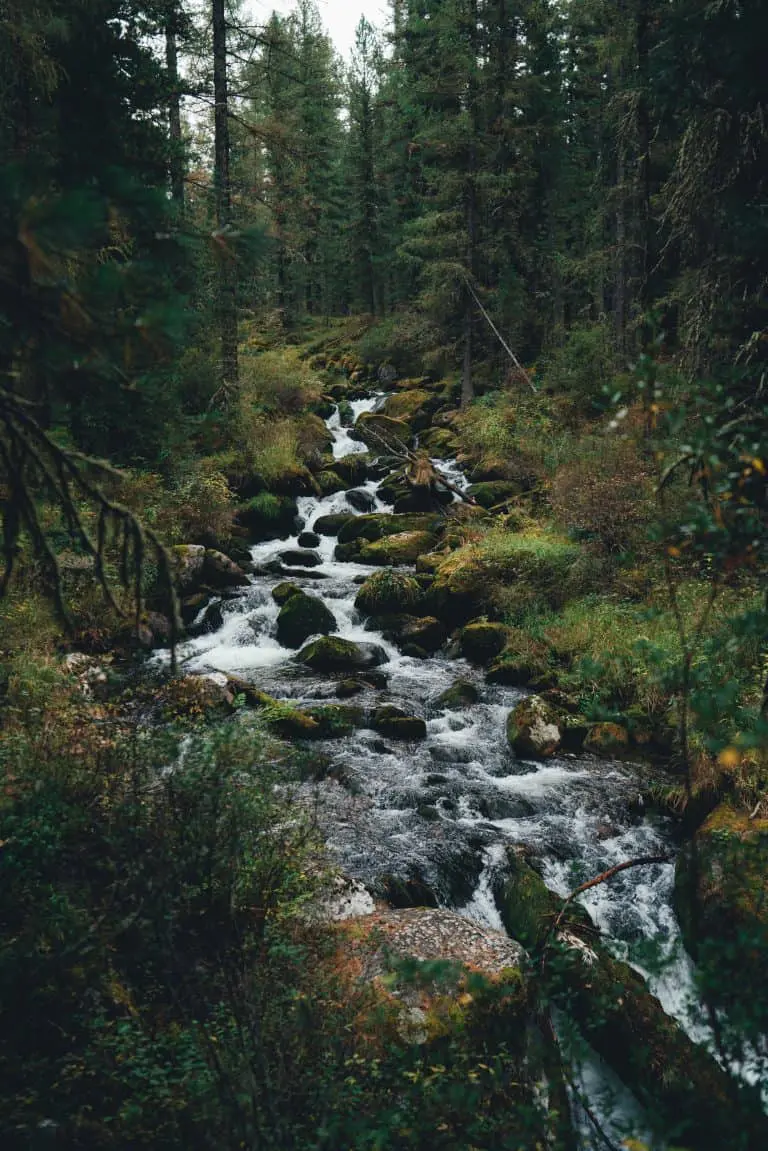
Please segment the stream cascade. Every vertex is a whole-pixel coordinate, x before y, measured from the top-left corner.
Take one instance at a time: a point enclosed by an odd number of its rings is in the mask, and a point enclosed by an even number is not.
[[[255,572],[239,596],[221,602],[222,626],[186,642],[178,654],[186,672],[204,675],[235,675],[298,708],[338,702],[335,678],[309,671],[275,638],[279,608],[271,591],[285,579],[323,601],[336,618],[339,638],[382,647],[387,660],[376,670],[386,678],[386,686],[370,688],[350,702],[369,711],[389,703],[426,720],[426,739],[410,742],[393,741],[364,726],[347,736],[313,744],[329,761],[323,779],[302,785],[335,860],[346,874],[379,891],[383,877],[415,882],[434,893],[439,905],[503,931],[492,891],[508,845],[525,846],[550,889],[563,897],[580,883],[627,859],[675,852],[671,822],[642,810],[640,769],[625,762],[568,753],[540,762],[518,759],[506,739],[506,716],[527,691],[486,684],[481,670],[442,651],[423,659],[407,656],[368,624],[353,605],[362,579],[381,568],[334,559],[336,537],[320,535],[314,566],[280,571],[281,554],[299,547],[298,536],[323,516],[360,514],[342,491],[328,496],[298,498],[299,519],[292,537],[258,543],[250,549]],[[684,950],[672,905],[674,862],[630,869],[581,898],[614,953],[632,963],[648,980],[650,989],[696,1042],[706,1041],[708,1030],[696,1007],[691,963]],[[338,407],[327,421],[335,460],[369,450],[341,421]],[[458,678],[475,684],[479,702],[458,710],[442,709],[436,701]],[[593,1103],[611,1075],[594,1060],[583,1067],[581,1089]],[[380,495],[381,478],[355,487],[369,493],[372,512],[393,512]],[[460,489],[468,485],[456,461],[434,460],[435,467]],[[382,394],[352,402],[354,419],[381,406]],[[626,1119],[633,1103],[613,1084]],[[592,1146],[588,1125],[581,1124],[584,1148]],[[642,959],[654,951],[649,971]]]

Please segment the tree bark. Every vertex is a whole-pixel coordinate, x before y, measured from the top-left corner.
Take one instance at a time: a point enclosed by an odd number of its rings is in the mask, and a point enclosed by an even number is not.
[[[178,64],[178,49],[177,45],[178,27],[178,10],[174,2],[169,9],[165,28],[166,64],[170,86],[170,92],[168,108],[169,132],[171,146],[170,165],[170,185],[172,198],[182,211],[184,206],[184,163],[181,128],[181,109]]]
[[[237,267],[231,232],[232,204],[231,191],[225,0],[212,0],[214,87],[214,175],[217,233],[218,297],[218,313],[221,353],[221,392],[225,401],[231,397],[238,384],[237,291]]]

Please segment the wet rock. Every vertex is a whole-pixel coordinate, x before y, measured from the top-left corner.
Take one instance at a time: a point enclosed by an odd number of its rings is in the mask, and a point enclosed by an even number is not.
[[[194,626],[190,625],[188,632],[189,636],[193,638],[200,635],[211,634],[219,630],[223,625],[224,620],[223,609],[223,604],[221,600],[216,600],[207,607],[201,619]]]
[[[522,687],[532,685],[539,687],[556,682],[556,676],[549,664],[549,647],[545,644],[527,635],[522,643],[511,644],[499,653],[491,662],[486,673],[486,683]]]
[[[237,564],[222,552],[212,549],[206,549],[204,556],[203,573],[204,582],[213,589],[247,586],[250,582],[247,576]]]
[[[297,548],[280,553],[280,559],[285,566],[292,567],[300,566],[303,567],[313,567],[321,565],[323,561],[318,553],[309,549]]]
[[[328,573],[313,569],[306,568],[301,570],[300,574],[302,579],[318,581],[329,579]],[[296,566],[281,565],[276,570],[276,574],[286,577],[296,576]]]
[[[369,457],[363,453],[349,455],[335,461],[333,470],[341,477],[346,487],[355,486],[364,482],[367,477],[367,469]]]
[[[322,899],[311,907],[309,919],[327,922],[338,922],[372,914],[376,909],[373,897],[362,882],[349,876],[337,875],[332,878],[328,890],[324,892]]]
[[[358,539],[373,542],[392,535],[416,531],[437,533],[443,528],[444,522],[441,517],[430,514],[396,515],[392,513],[380,512],[351,518],[338,532],[339,543],[344,544]]]
[[[434,701],[433,707],[438,710],[463,710],[477,703],[479,698],[479,694],[474,684],[466,680],[458,679]]]
[[[439,902],[434,890],[419,877],[403,877],[391,874],[387,874],[380,877],[375,884],[375,890],[394,908],[399,909],[421,907],[438,907]]]
[[[437,543],[437,536],[428,531],[404,531],[381,539],[371,543],[365,542],[360,548],[359,555],[363,562],[386,565],[405,565],[415,563],[420,555],[431,550]]]
[[[377,572],[366,578],[355,598],[355,608],[366,615],[389,615],[401,613],[409,613],[422,596],[422,590],[418,582],[412,576],[390,569]]]
[[[508,635],[508,628],[502,624],[487,622],[478,622],[467,625],[462,631],[460,638],[461,650],[464,657],[473,663],[483,665],[490,663],[505,647]]]
[[[356,518],[348,513],[339,513],[318,517],[314,522],[312,526],[313,531],[321,535],[328,536],[333,536],[338,535],[341,530],[346,524]]]
[[[410,715],[401,709],[392,705],[388,705],[375,710],[372,720],[372,726],[378,733],[386,738],[401,740],[418,740],[426,738],[426,722],[419,717]]]
[[[364,709],[340,705],[322,705],[322,706],[307,708],[306,712],[319,726],[319,733],[322,738],[329,739],[345,737],[358,728],[364,726],[365,716]]]
[[[473,497],[479,506],[486,509],[494,507],[522,493],[522,486],[514,481],[502,480],[473,483],[468,489],[468,494]]]
[[[428,392],[417,388],[401,391],[388,397],[385,402],[382,411],[384,415],[394,421],[401,421],[413,432],[419,432],[429,427],[431,415],[439,404],[439,399]]]
[[[521,702],[510,712],[507,722],[507,738],[516,754],[525,758],[541,759],[553,756],[561,746],[562,736],[558,712],[538,696],[531,696]]]
[[[156,699],[166,721],[182,718],[211,719],[222,718],[231,713],[235,695],[225,674],[213,673],[208,675],[188,675],[170,680],[159,689]]]
[[[319,599],[303,592],[289,596],[282,606],[277,621],[277,638],[279,643],[286,647],[297,649],[312,635],[336,632],[338,627],[335,617],[326,605]]]
[[[625,728],[618,724],[607,722],[593,725],[589,728],[583,743],[584,750],[595,755],[607,757],[616,757],[629,752],[629,734]]]
[[[355,435],[376,453],[389,450],[395,453],[402,452],[403,447],[410,447],[413,441],[413,435],[408,425],[401,420],[394,419],[379,413],[363,413],[358,418],[354,427]]]
[[[313,531],[303,531],[298,537],[298,544],[301,549],[314,549],[320,546],[321,541],[320,536]]]
[[[425,616],[407,619],[401,627],[397,639],[405,654],[412,654],[405,649],[416,646],[425,654],[433,653],[439,650],[445,642],[447,635],[447,630],[444,624],[434,617]]]
[[[272,589],[272,597],[276,603],[282,606],[293,596],[299,595],[303,594],[301,588],[290,582],[285,581],[279,584]]]
[[[363,489],[351,489],[345,493],[345,497],[348,503],[359,512],[364,513],[372,513],[375,507],[375,498],[371,493]]]
[[[324,637],[310,643],[299,652],[296,658],[302,663],[316,671],[352,671],[373,668],[388,661],[387,653],[380,646],[373,644],[360,644],[334,637]]]
[[[201,591],[182,599],[180,606],[180,611],[182,622],[187,627],[191,625],[205,606],[209,599],[209,592]]]
[[[206,548],[201,545],[184,544],[175,546],[171,550],[171,557],[179,590],[182,594],[187,593],[197,588],[203,581],[203,572]]]

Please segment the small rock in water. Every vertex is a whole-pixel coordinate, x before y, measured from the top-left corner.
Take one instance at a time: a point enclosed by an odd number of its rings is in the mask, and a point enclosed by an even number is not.
[[[472,683],[466,680],[458,679],[434,701],[434,708],[440,710],[463,710],[477,703],[479,698],[478,691]]]
[[[280,553],[280,558],[283,564],[292,567],[298,566],[309,567],[315,567],[322,564],[322,558],[314,551],[308,549],[296,548]]]
[[[339,682],[336,689],[336,696],[341,699],[349,698],[365,690],[368,685],[356,679],[346,679]]]
[[[296,658],[307,666],[317,671],[351,671],[373,668],[388,661],[387,653],[380,646],[373,644],[361,644],[335,637],[325,636],[310,643],[299,652]]]
[[[298,540],[299,547],[303,549],[314,549],[319,547],[321,541],[319,536],[313,531],[304,531],[299,535]]]
[[[375,887],[380,890],[383,898],[394,908],[437,907],[439,902],[434,890],[419,877],[403,877],[391,874],[386,874],[377,881]]]
[[[314,522],[311,529],[316,533],[327,536],[336,536],[344,525],[354,518],[350,513],[339,513],[318,517]]]
[[[290,596],[283,604],[277,619],[277,639],[282,646],[297,649],[311,636],[320,633],[327,634],[339,630],[334,615],[319,598],[302,592]]]
[[[411,740],[424,739],[426,735],[426,723],[422,718],[410,715],[398,707],[388,705],[376,710],[373,717],[372,726],[380,734],[390,739]]]
[[[372,513],[375,507],[375,498],[368,492],[362,489],[353,489],[345,493],[345,497],[350,505],[361,513]]]

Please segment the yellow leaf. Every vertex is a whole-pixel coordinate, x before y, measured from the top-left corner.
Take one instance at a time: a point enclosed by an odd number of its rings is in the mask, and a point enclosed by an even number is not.
[[[721,751],[718,756],[718,762],[720,766],[730,770],[740,765],[742,757],[740,751],[736,748],[732,746],[728,746]]]
[[[667,551],[668,555],[674,558],[680,557],[681,553],[680,549],[675,546],[668,546]]]

